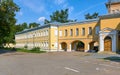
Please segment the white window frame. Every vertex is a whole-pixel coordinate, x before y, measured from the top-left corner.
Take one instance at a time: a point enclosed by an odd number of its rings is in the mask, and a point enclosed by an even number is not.
[[[58,43],[56,41],[54,44],[55,49],[56,48],[58,47]]]
[[[70,29],[70,36],[73,36],[73,29]]]
[[[85,36],[85,28],[82,28],[82,36]]]
[[[66,28],[65,31],[64,36],[67,36],[68,34],[68,30]]]
[[[79,28],[76,28],[76,36],[79,36]]]
[[[92,27],[89,27],[88,30],[88,35],[92,35]]]
[[[55,30],[54,33],[56,37],[58,34],[58,30]]]
[[[62,31],[59,31],[59,36],[62,36]]]
[[[100,28],[100,26],[96,26],[95,29],[95,34],[99,34]]]

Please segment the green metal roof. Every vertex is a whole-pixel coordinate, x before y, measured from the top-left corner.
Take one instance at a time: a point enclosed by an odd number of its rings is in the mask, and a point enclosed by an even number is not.
[[[82,24],[92,22],[96,22],[100,19],[96,18],[98,19],[91,19],[78,22],[73,22],[63,23],[55,22],[43,25],[35,28],[27,29],[24,30],[20,32],[17,32],[16,35],[19,34],[20,34],[32,31],[44,28],[48,28],[47,27],[49,28],[51,26],[56,26],[56,27],[69,25],[78,24]]]

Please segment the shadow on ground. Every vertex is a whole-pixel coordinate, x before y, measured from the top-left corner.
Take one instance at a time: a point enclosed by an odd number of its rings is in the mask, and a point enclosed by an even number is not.
[[[17,52],[14,50],[10,50],[0,49],[0,54],[10,53]]]
[[[120,51],[119,51],[116,53],[120,55]]]
[[[111,61],[120,62],[120,57],[116,56],[110,56],[112,57],[107,57],[103,59],[106,60],[110,60]]]

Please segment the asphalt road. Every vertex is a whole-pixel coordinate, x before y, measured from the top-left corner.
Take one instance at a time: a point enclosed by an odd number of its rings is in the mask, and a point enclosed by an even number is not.
[[[69,53],[65,52],[49,53],[37,54],[19,53],[13,52],[14,53],[10,53],[0,54],[0,75],[119,75],[120,73],[120,62],[118,61],[105,60],[101,59],[103,55],[101,54],[89,54],[77,52],[73,52]],[[105,53],[104,57],[105,59],[105,54],[107,58],[108,57],[114,56],[119,57],[120,55],[106,55]]]

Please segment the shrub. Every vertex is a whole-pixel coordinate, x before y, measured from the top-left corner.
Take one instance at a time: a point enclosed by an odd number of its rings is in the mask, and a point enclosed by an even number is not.
[[[17,48],[18,53],[19,52],[23,52],[32,53],[45,53],[47,51],[41,51],[39,47],[34,47],[36,48],[33,48],[30,50],[23,48]]]
[[[40,47],[36,47],[32,48],[32,50],[39,51],[40,51]]]
[[[26,45],[23,47],[27,49],[29,47]]]

